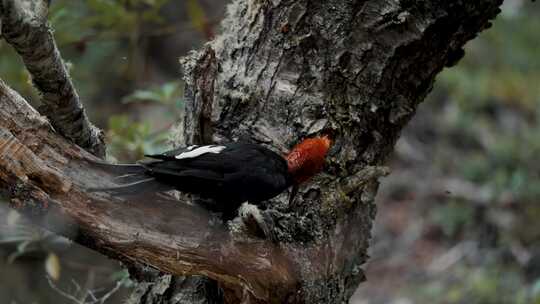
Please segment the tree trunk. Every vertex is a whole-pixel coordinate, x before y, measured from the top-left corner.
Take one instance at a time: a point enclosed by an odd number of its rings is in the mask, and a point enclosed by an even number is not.
[[[277,224],[275,233],[294,261],[299,277],[298,294],[288,300],[310,303],[341,303],[347,301],[364,277],[360,266],[366,262],[369,237],[376,208],[373,200],[378,186],[377,179],[385,170],[378,170],[392,150],[402,128],[414,114],[417,106],[431,90],[436,75],[446,66],[454,65],[463,55],[463,45],[490,25],[489,20],[496,16],[503,1],[452,2],[448,1],[307,1],[234,1],[223,24],[223,34],[200,51],[183,60],[188,91],[185,132],[189,144],[249,139],[284,151],[302,138],[324,130],[335,134],[335,142],[325,174],[301,190],[296,206],[288,206],[284,198],[271,204],[280,213],[270,212]]]
[[[84,186],[113,184],[113,178],[86,161],[93,158],[60,140],[41,124],[39,137],[28,129],[38,120],[36,112],[31,114],[35,121],[10,120],[4,115],[23,115],[27,110],[21,101],[9,106],[19,106],[19,111],[0,113],[0,125],[7,130],[0,134],[0,154],[22,150],[33,153],[28,157],[13,156],[0,162],[0,184],[7,189],[13,203],[25,210],[46,209],[49,216],[68,218],[72,239],[126,262],[140,262],[171,274],[199,274],[213,279],[202,283],[199,279],[161,277],[158,285],[141,286],[133,299],[142,303],[173,303],[175,291],[186,281],[189,287],[177,296],[185,302],[213,303],[217,300],[230,303],[346,303],[364,277],[361,267],[366,261],[372,223],[376,210],[374,202],[380,176],[387,174],[383,164],[392,150],[400,131],[432,87],[435,77],[445,66],[455,64],[463,55],[463,45],[488,26],[499,11],[500,0],[457,1],[275,0],[236,0],[230,5],[222,34],[200,51],[183,59],[187,93],[185,137],[188,144],[244,140],[258,142],[282,153],[302,138],[324,131],[333,135],[334,143],[324,172],[300,190],[294,205],[288,205],[286,193],[268,202],[262,217],[273,227],[274,243],[250,235],[239,220],[223,225],[205,210],[180,203],[172,197],[156,197],[150,206],[141,198],[128,202],[83,192]],[[45,224],[64,234],[68,234],[56,220]],[[44,176],[30,169],[35,167],[52,169]],[[4,86],[4,100],[16,100]]]

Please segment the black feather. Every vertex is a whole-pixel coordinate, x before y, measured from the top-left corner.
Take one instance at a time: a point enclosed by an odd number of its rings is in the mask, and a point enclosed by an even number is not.
[[[85,189],[89,192],[107,192],[116,195],[136,195],[142,192],[146,192],[155,191],[164,186],[154,179],[156,178],[148,177],[145,179],[141,179],[134,182],[123,184],[116,186],[107,187],[89,188]],[[172,187],[166,187],[170,190]]]
[[[103,162],[93,161],[88,160],[93,166],[101,169],[109,173],[114,174],[120,175],[129,174],[140,174],[146,171],[144,165],[140,164],[112,164]]]
[[[98,189],[94,187],[93,191],[103,191],[120,194],[135,194],[144,191],[161,191],[174,189],[187,193],[196,194],[204,198],[212,199],[217,210],[227,213],[235,212],[243,202],[257,203],[271,198],[279,194],[293,184],[292,179],[288,172],[287,162],[282,156],[262,146],[248,143],[229,143],[218,146],[194,146],[179,148],[157,155],[147,155],[155,160],[137,164],[121,165],[113,165],[102,163],[96,163],[100,168],[117,176],[118,186]],[[177,157],[184,152],[194,152],[191,156]],[[208,151],[207,153],[196,153]]]

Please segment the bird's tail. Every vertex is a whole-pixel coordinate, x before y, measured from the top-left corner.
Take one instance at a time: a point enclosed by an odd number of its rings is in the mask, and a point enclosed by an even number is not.
[[[113,181],[116,185],[115,186],[99,187],[90,187],[85,190],[92,192],[106,192],[115,195],[138,195],[144,192],[152,192],[167,191],[173,189],[172,187],[158,182],[152,177],[146,174],[147,170],[144,164],[112,164],[101,162],[92,162],[92,165],[101,169],[115,176]]]
[[[101,169],[109,173],[121,176],[121,175],[134,174],[138,173],[139,174],[144,174],[146,170],[145,164],[112,164],[104,162],[93,161],[89,161],[93,166]]]

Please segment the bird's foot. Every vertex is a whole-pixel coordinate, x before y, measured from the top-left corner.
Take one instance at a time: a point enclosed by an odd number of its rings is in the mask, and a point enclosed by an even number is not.
[[[276,236],[274,232],[274,222],[271,216],[262,212],[257,206],[247,203],[241,205],[238,211],[239,217],[249,233],[253,235],[258,237],[262,237],[271,241],[272,242],[277,242]]]

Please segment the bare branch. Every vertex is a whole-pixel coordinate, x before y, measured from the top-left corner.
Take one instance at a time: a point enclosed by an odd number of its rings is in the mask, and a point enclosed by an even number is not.
[[[43,115],[47,116],[57,131],[83,148],[100,157],[105,156],[105,148],[102,132],[91,124],[70,78],[68,72],[57,47],[52,32],[47,23],[48,3],[42,0],[0,0],[1,33],[4,39],[15,48],[22,58],[32,78],[34,84],[41,94],[42,106],[38,109]]]
[[[55,285],[57,284],[54,284],[49,276],[46,276],[46,278],[50,287],[60,295],[65,298],[71,301],[76,304],[88,304],[86,301],[78,299],[78,298],[71,294],[62,290]],[[79,287],[77,284],[76,287]]]
[[[82,290],[80,286],[76,281],[72,281],[76,289],[76,294],[82,291],[81,299],[67,292],[62,290],[53,282],[49,276],[46,276],[49,286],[60,295],[65,298],[77,304],[103,304],[115,293],[121,288],[123,284],[125,279],[117,281],[114,287],[98,298],[95,296],[94,291],[88,289]],[[91,300],[86,300],[87,296],[91,298]]]

